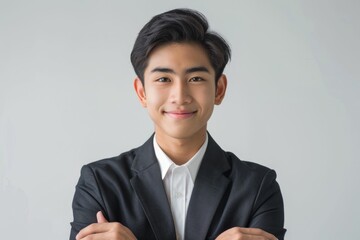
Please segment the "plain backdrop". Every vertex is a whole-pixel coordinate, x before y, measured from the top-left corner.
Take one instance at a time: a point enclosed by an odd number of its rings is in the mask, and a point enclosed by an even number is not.
[[[232,46],[232,60],[225,70],[229,83],[227,95],[222,105],[217,106],[207,128],[215,139],[225,150],[230,150],[242,159],[260,163],[276,170],[285,202],[285,226],[288,230],[286,239],[297,240],[360,239],[360,205],[360,149],[360,80],[360,2],[356,0],[271,0],[229,0],[215,1],[185,0],[178,1],[62,0],[0,0],[0,239],[60,240],[68,239],[72,217],[71,202],[82,165],[102,158],[114,156],[142,144],[154,131],[146,110],[141,107],[133,90],[134,73],[129,58],[133,43],[141,27],[154,15],[180,6],[197,9],[206,15],[212,29],[220,33]]]

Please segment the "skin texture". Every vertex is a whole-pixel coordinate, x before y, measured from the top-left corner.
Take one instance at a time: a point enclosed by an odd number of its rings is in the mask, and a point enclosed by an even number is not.
[[[136,239],[136,238],[130,230],[124,226],[119,223],[113,222],[115,223],[109,223],[103,215],[101,211],[100,210],[97,214],[97,223],[92,224],[81,230],[76,237],[77,240],[113,240],[131,240]]]
[[[148,64],[144,74],[144,86],[138,77],[134,82],[134,88],[142,106],[146,108],[154,124],[157,142],[165,153],[178,165],[186,163],[198,150],[204,142],[206,136],[207,122],[212,114],[214,105],[220,105],[226,93],[227,81],[226,76],[222,75],[215,87],[215,73],[203,48],[197,44],[183,43],[170,43],[156,48],[150,55]],[[97,223],[92,224],[81,230],[76,237],[77,240],[118,240],[137,239],[131,231],[120,223],[113,222],[109,223],[101,212],[97,212]],[[235,227],[227,230],[218,236],[215,240],[277,240],[274,236],[259,229]]]

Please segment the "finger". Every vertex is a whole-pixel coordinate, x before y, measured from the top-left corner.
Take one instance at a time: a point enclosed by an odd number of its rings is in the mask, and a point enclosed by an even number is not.
[[[76,239],[77,240],[81,239],[89,235],[93,234],[100,233],[108,231],[109,226],[107,224],[97,223],[93,223],[84,228],[77,234]]]
[[[109,223],[104,222],[106,223],[94,223],[86,227],[80,231],[76,237],[76,240],[88,239],[88,237],[92,239],[136,239],[136,238],[133,234],[128,228],[117,222]]]
[[[277,238],[273,235],[261,229],[257,228],[243,228],[239,227],[239,230],[243,233],[250,235],[262,236],[266,238],[266,239],[273,240],[277,240]]]
[[[97,219],[97,222],[100,223],[107,223],[108,222],[107,219],[106,219],[101,211],[98,211],[96,215]]]
[[[271,234],[257,228],[248,228],[234,227],[232,228],[227,230],[221,234],[215,239],[218,240],[231,240],[235,239],[250,240],[277,240],[277,238]]]
[[[87,240],[91,239],[92,240],[101,240],[112,239],[107,236],[108,235],[105,231],[105,233],[96,233],[88,235],[78,239],[76,240]]]

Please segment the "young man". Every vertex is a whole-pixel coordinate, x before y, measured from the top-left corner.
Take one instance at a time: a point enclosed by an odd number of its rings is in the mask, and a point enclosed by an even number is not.
[[[156,16],[147,23],[139,33],[131,55],[131,60],[137,76],[134,82],[135,91],[143,107],[147,108],[155,127],[155,134],[142,146],[113,158],[103,160],[86,165],[82,168],[80,180],[77,185],[73,203],[74,220],[72,226],[70,239],[107,239],[111,240],[132,239],[161,240],[184,239],[264,239],[272,240],[284,238],[284,214],[282,197],[274,171],[254,163],[239,160],[234,154],[222,150],[207,132],[207,123],[212,113],[214,105],[220,105],[226,93],[227,81],[223,71],[230,57],[230,49],[225,40],[215,33],[208,31],[208,24],[204,16],[195,11],[187,9],[176,9]]]

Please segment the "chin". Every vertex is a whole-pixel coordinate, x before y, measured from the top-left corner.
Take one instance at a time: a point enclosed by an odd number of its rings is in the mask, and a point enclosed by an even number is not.
[[[171,138],[180,139],[188,139],[199,135],[200,131],[201,132],[203,131],[200,129],[196,130],[192,129],[190,131],[187,127],[187,129],[179,129],[175,131],[169,131],[167,135],[173,137]],[[205,131],[206,133],[206,129],[205,127]]]

